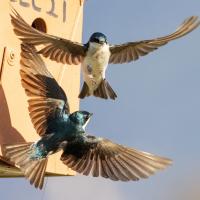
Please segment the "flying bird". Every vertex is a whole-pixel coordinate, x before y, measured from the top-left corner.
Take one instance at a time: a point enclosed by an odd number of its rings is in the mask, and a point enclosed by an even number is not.
[[[81,63],[82,65],[82,71],[84,82],[80,93],[78,98],[82,98],[93,95],[94,96],[106,99],[110,98],[114,100],[117,96],[116,94],[110,85],[106,80],[105,75],[108,64],[128,63],[129,62],[134,61],[147,54],[155,50],[159,47],[164,45],[171,41],[179,38],[189,33],[199,26],[200,22],[197,16],[192,16],[188,18],[177,28],[175,32],[166,36],[148,40],[143,40],[134,42],[130,42],[118,45],[110,45],[108,44],[106,36],[102,33],[97,32],[91,35],[89,41],[85,44],[74,42],[67,39],[62,38],[38,31],[25,22],[21,16],[13,8],[13,15],[11,15],[11,21],[14,27],[14,31],[20,38],[24,42],[29,43],[33,45],[44,45],[44,47],[38,51],[45,57],[47,57],[53,60],[65,64],[71,65],[72,64],[77,65]]]
[[[10,159],[17,166],[22,170],[26,178],[37,188],[42,189],[48,158],[50,155],[62,150],[61,161],[66,165],[77,172],[87,176],[90,174],[95,177],[99,176],[110,179],[114,181],[127,181],[131,180],[135,181],[142,178],[146,178],[153,174],[158,170],[163,169],[171,164],[171,160],[163,157],[161,157],[117,144],[107,139],[90,135],[85,130],[86,126],[90,119],[92,114],[86,111],[78,111],[70,113],[67,97],[65,93],[47,69],[41,57],[37,53],[35,48],[29,45],[22,43],[21,48],[21,67],[20,72],[22,85],[26,93],[29,98],[28,103],[29,114],[35,129],[41,138],[37,141],[17,144],[6,145],[5,148],[6,157]]]

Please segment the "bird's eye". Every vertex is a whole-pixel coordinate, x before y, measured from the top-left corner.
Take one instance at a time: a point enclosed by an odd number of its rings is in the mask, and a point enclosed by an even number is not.
[[[99,43],[99,39],[95,38],[92,40],[97,43]]]

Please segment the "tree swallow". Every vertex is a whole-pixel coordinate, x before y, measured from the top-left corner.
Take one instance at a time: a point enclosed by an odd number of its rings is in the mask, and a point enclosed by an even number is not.
[[[25,22],[22,18],[17,12],[18,11],[13,10],[13,15],[11,15],[11,21],[14,27],[14,32],[19,36],[21,40],[27,43],[34,45],[45,45],[39,51],[43,56],[64,64],[72,64],[76,65],[81,63],[84,82],[80,93],[78,98],[83,98],[87,96],[94,95],[94,96],[106,99],[110,98],[114,100],[117,96],[116,94],[107,81],[106,82],[105,75],[106,69],[109,63],[117,64],[120,63],[126,63],[137,60],[141,56],[143,56],[166,44],[170,41],[181,37],[187,34],[192,31],[199,26],[200,22],[197,16],[193,16],[186,19],[178,28],[175,32],[166,36],[154,39],[138,41],[134,42],[130,42],[119,45],[109,45],[105,35],[101,33],[94,33],[86,44],[82,44],[58,37],[41,32],[35,29]]]
[[[90,174],[94,177],[100,176],[115,181],[122,180],[120,181],[138,180],[142,178],[146,178],[153,174],[158,170],[162,169],[171,164],[171,160],[163,157],[156,156],[152,154],[117,144],[107,139],[90,135],[84,130],[92,114],[86,111],[77,111],[70,114],[67,97],[65,93],[47,69],[42,59],[34,47],[22,42],[21,49],[21,70],[20,68],[21,81],[26,93],[29,98],[28,103],[29,114],[35,129],[41,138],[37,141],[33,143],[31,142],[18,144],[6,145],[5,148],[6,156],[22,170],[26,178],[37,188],[42,189],[48,158],[50,155],[62,150],[61,161],[66,165],[77,172],[87,176]]]

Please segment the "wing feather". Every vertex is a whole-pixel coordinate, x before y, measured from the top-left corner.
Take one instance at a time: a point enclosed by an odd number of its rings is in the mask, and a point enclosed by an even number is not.
[[[76,141],[69,142],[65,148],[61,158],[64,164],[76,171],[84,175],[88,175],[90,174],[95,177],[102,176],[100,177],[108,178],[115,181],[122,180],[120,181],[138,180],[142,178],[146,178],[153,174],[158,170],[163,169],[170,164],[171,164],[171,160],[148,153],[140,151],[117,144],[105,139],[87,135],[83,138],[79,139],[76,139]]]
[[[77,65],[81,63],[82,59],[81,58],[85,56],[85,48],[82,44],[58,37],[42,32],[30,26],[19,14],[15,9],[12,9],[11,20],[12,26],[13,24],[15,34],[20,37],[19,38],[19,39],[26,43],[28,43],[34,45],[44,45],[44,47],[38,52],[42,54],[43,54],[44,57],[47,57],[54,61],[61,62],[64,64],[72,64]],[[62,53],[66,55],[67,55],[65,60],[61,60],[60,56],[58,56]],[[71,61],[68,61],[67,58],[71,59]]]
[[[110,47],[111,57],[110,55],[109,63],[117,64],[120,63],[125,63],[137,60],[138,59],[142,56],[146,55],[171,41],[179,38],[184,36],[192,31],[198,27],[200,23],[200,21],[197,16],[192,16],[188,18],[177,28],[175,32],[166,36],[157,38],[156,39],[146,40],[134,42],[125,43],[120,45],[114,45]]]
[[[29,106],[28,108],[30,117],[35,129],[40,136],[51,133],[51,122],[59,118],[62,118],[64,114],[69,114],[69,107],[67,99],[65,93],[53,77],[46,68],[45,64],[41,58],[36,52],[35,48],[22,42],[21,49],[22,49],[21,54],[21,58],[20,62],[21,66],[20,72],[22,85],[24,88],[26,93],[29,98],[28,102]]]

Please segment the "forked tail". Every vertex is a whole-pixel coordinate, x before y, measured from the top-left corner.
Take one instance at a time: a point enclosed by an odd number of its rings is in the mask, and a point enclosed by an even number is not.
[[[99,97],[104,99],[108,99],[109,98],[115,100],[117,97],[116,93],[114,91],[106,80],[107,79],[103,79],[96,90],[93,93],[93,94],[95,97]],[[84,82],[83,86],[79,95],[79,98],[83,99],[84,98],[91,95],[90,92],[89,88],[85,82]]]
[[[82,99],[88,96],[90,96],[89,89],[89,88],[86,83],[87,82],[84,82],[80,93],[78,97]]]
[[[20,167],[20,168],[23,172],[26,178],[29,179],[30,183],[31,184],[32,184],[37,188],[38,188],[42,189],[44,181],[44,177],[46,169],[48,159],[46,158],[42,158],[40,159],[33,156],[35,152],[35,149],[33,143],[22,143],[20,144],[10,145],[6,145],[5,148],[6,157],[10,159],[14,164]]]

